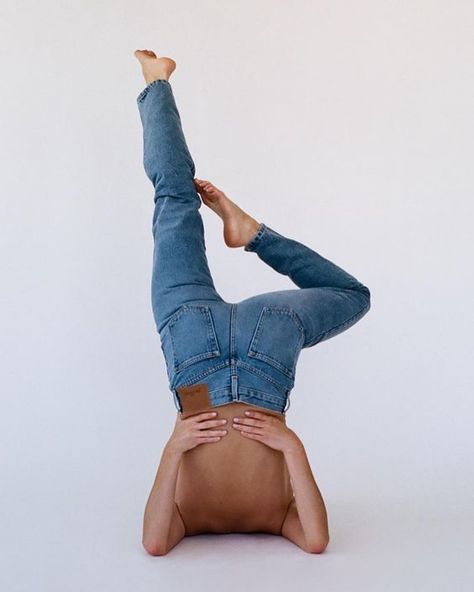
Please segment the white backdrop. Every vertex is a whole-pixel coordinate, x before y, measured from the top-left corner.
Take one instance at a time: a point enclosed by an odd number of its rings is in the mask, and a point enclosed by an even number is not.
[[[177,590],[207,590],[218,583],[228,590],[426,590],[472,590],[472,453],[472,266],[472,204],[474,5],[468,1],[411,0],[239,1],[41,2],[7,0],[2,6],[1,213],[1,356],[2,362],[0,584],[7,591],[154,590],[159,585]],[[372,290],[372,310],[348,332],[302,352],[287,422],[305,441],[316,479],[327,502],[332,539],[324,555],[308,555],[284,538],[267,535],[203,535],[187,538],[165,557],[149,557],[141,546],[142,514],[162,450],[176,417],[150,303],[152,187],[142,168],[141,126],[135,99],[145,85],[132,51],[143,47],[174,58],[178,66],[171,80],[198,177],[209,179],[255,217],[288,236],[304,242],[357,277]],[[224,246],[220,221],[203,205],[208,257],[217,287],[225,299],[236,302],[255,293],[293,287],[289,279],[266,267],[256,255]]]

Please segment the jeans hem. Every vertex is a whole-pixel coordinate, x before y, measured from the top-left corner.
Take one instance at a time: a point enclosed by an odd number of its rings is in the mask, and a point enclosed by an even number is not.
[[[136,102],[139,103],[143,100],[153,86],[158,86],[158,83],[166,83],[166,85],[170,85],[169,81],[165,79],[156,79],[147,85],[139,94],[136,99]]]
[[[244,250],[247,251],[254,251],[257,247],[263,235],[267,228],[265,224],[262,222],[259,226],[256,233],[248,243],[244,246]]]

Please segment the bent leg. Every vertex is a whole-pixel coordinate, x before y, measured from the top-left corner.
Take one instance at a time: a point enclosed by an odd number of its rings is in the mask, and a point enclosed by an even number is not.
[[[300,242],[286,237],[267,226],[261,223],[257,233],[244,248],[247,251],[255,251],[259,258],[279,273],[288,276],[300,289],[258,295],[261,299],[274,304],[284,304],[290,306],[302,321],[305,335],[303,347],[309,347],[344,331],[354,324],[370,310],[370,291],[352,275]]]
[[[193,182],[195,166],[185,140],[180,117],[169,80],[159,79],[150,83],[136,98],[143,127],[143,164],[148,177],[154,185],[154,208],[152,224],[154,243],[152,278],[152,302],[153,312],[158,331],[162,329],[170,315],[182,304],[193,301],[210,300],[222,300],[215,287],[207,262],[203,222],[199,211],[201,201]]]

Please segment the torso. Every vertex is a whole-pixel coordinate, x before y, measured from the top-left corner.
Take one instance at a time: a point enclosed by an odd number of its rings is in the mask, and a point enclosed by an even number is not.
[[[201,444],[183,454],[178,474],[175,500],[184,522],[187,535],[209,532],[216,533],[245,532],[266,532],[281,535],[281,527],[293,495],[290,478],[283,454],[257,441],[242,436],[232,425],[234,416],[242,416],[245,409],[259,410],[276,416],[285,422],[285,415],[237,402],[224,405],[215,407],[218,419],[226,418],[228,423],[223,426],[228,432],[219,442]]]

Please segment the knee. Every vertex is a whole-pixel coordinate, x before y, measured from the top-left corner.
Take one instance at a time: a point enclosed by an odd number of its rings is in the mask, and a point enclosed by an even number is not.
[[[369,289],[364,285],[360,284],[357,289],[362,298],[365,309],[367,312],[370,308],[371,304],[371,293]]]

